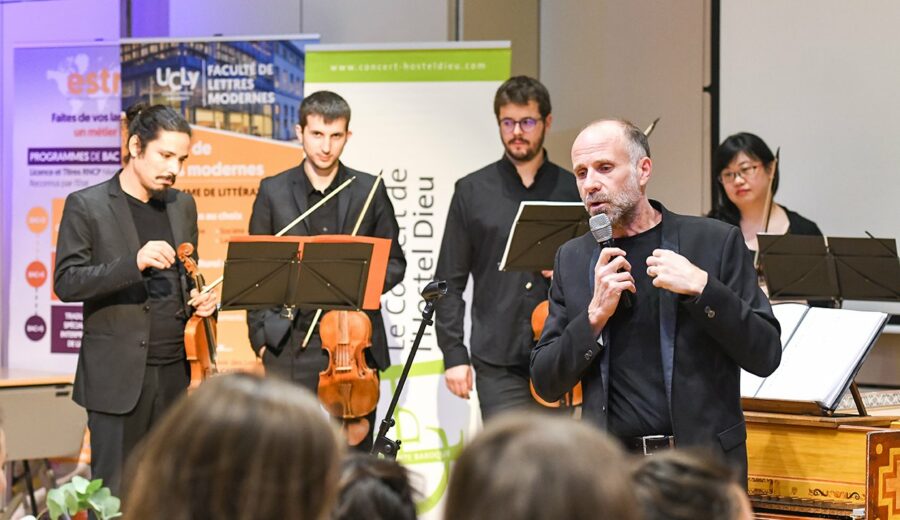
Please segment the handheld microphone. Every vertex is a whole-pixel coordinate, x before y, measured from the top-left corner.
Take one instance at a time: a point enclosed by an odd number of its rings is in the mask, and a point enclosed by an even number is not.
[[[589,218],[590,231],[601,249],[608,247],[615,247],[615,242],[613,238],[612,224],[608,217],[605,213],[600,213]],[[633,295],[628,291],[622,291],[620,298],[620,302],[627,308],[631,308],[633,303]]]

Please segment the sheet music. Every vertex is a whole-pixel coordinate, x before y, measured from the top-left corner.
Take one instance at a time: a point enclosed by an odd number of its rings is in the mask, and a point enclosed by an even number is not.
[[[521,201],[517,212],[505,246],[499,268],[500,271],[504,271],[506,266],[508,256],[512,241],[521,216],[528,201]]]
[[[763,381],[755,397],[788,400],[815,401],[824,408],[833,409],[886,322],[886,313],[820,308],[810,308],[805,314],[784,348],[781,364],[775,372]]]
[[[782,353],[806,313],[809,309],[808,305],[793,303],[780,303],[772,305],[773,313],[779,322],[781,329],[781,337]],[[741,395],[744,397],[757,397],[757,392],[765,379],[743,370],[741,372]]]

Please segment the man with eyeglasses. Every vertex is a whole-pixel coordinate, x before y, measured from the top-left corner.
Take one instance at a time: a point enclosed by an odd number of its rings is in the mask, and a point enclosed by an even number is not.
[[[505,81],[496,92],[494,107],[505,152],[499,160],[459,180],[451,202],[435,276],[448,282],[448,293],[436,304],[436,331],[438,343],[443,352],[447,387],[456,396],[467,399],[473,387],[473,370],[483,420],[507,409],[538,406],[529,389],[529,356],[534,343],[530,320],[534,307],[548,296],[550,273],[500,272],[498,268],[509,233],[521,201],[580,201],[572,173],[549,161],[543,146],[544,138],[552,123],[550,96],[544,85],[531,77],[517,76]],[[470,273],[474,281],[471,317],[471,355],[464,343],[465,304],[463,297]]]

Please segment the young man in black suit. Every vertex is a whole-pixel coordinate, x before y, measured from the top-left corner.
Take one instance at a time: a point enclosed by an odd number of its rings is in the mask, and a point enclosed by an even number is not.
[[[572,147],[573,168],[580,194],[590,215],[604,213],[610,218],[615,245],[600,248],[590,232],[565,244],[557,253],[550,296],[550,310],[542,337],[531,358],[531,372],[537,392],[546,399],[554,400],[581,380],[584,394],[583,416],[618,437],[628,449],[642,453],[674,446],[704,446],[724,456],[746,480],[746,430],[740,400],[740,368],[765,377],[778,367],[781,355],[779,326],[761,289],[739,228],[712,219],[677,215],[645,195],[653,168],[645,135],[631,123],[620,120],[601,120],[590,125],[579,134]],[[625,293],[631,293],[632,305],[621,304]]]
[[[351,133],[349,129],[350,107],[344,99],[332,92],[320,91],[307,96],[300,105],[300,121],[296,128],[297,135],[304,149],[305,158],[299,165],[262,181],[254,204],[249,226],[250,234],[274,235],[352,176],[357,177],[350,185],[301,222],[288,231],[286,235],[307,236],[351,233],[376,178],[372,175],[348,168],[339,159]],[[299,311],[292,321],[280,316],[281,309],[250,311],[247,317],[251,346],[262,360],[268,374],[294,381],[316,393],[319,372],[327,366],[328,357],[323,353],[317,327],[305,349],[301,345],[313,321],[315,311]],[[406,262],[398,241],[399,229],[392,205],[383,182],[378,187],[359,229],[358,235],[392,239],[383,293],[403,280]],[[372,322],[372,346],[367,351],[369,365],[383,371],[390,365],[390,361],[384,325],[380,310],[366,311]],[[358,448],[366,451],[372,447],[375,418],[374,409],[367,417],[370,431]]]
[[[75,379],[73,399],[87,410],[91,435],[92,473],[118,494],[122,468],[131,450],[170,405],[187,389],[190,377],[184,350],[184,326],[191,312],[204,317],[214,314],[216,303],[215,292],[201,295],[189,282],[182,265],[176,260],[176,247],[187,241],[196,249],[198,236],[196,204],[192,196],[172,187],[189,153],[191,130],[183,116],[167,106],[134,107],[128,111],[130,156],[124,168],[109,180],[67,196],[58,235],[54,288],[61,301],[83,301],[84,332]]]

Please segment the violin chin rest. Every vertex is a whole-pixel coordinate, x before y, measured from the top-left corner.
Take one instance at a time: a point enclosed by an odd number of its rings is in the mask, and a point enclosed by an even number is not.
[[[344,419],[341,429],[347,439],[349,445],[354,446],[359,445],[369,433],[369,421],[365,418],[359,418],[355,419]]]

